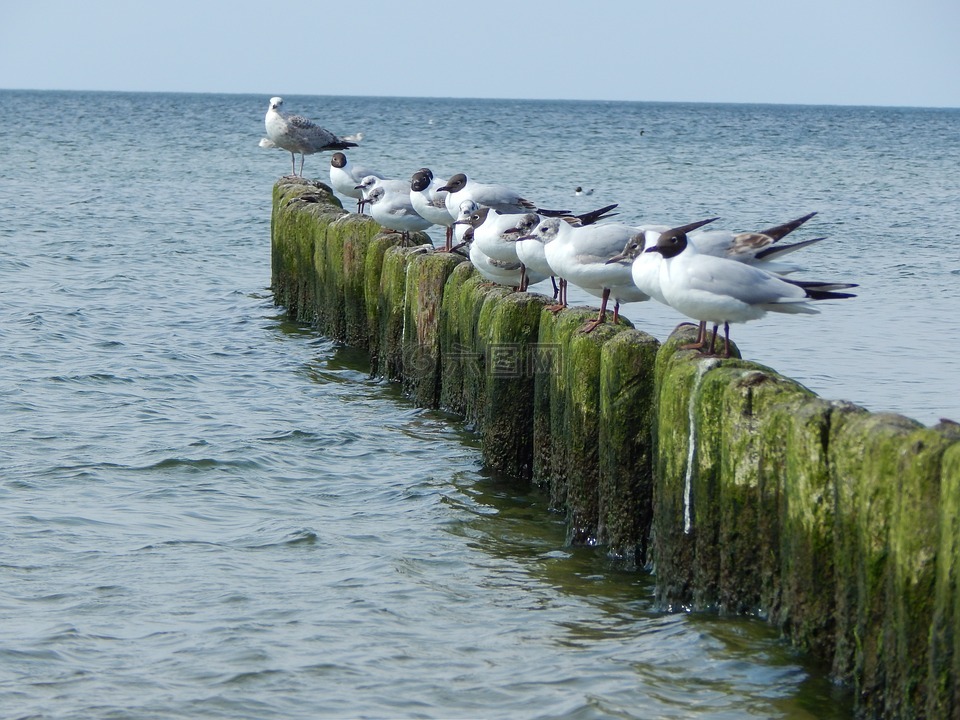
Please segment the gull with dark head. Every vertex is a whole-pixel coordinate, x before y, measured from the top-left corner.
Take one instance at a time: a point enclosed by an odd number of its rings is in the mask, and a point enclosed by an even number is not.
[[[340,194],[357,200],[357,213],[362,212],[362,191],[358,186],[364,177],[372,176],[383,180],[383,175],[364,166],[355,164],[342,152],[338,151],[331,156],[330,169],[330,183],[333,190]]]
[[[838,291],[857,287],[852,283],[831,283],[790,280],[756,266],[725,257],[701,253],[687,235],[709,221],[701,221],[663,231],[653,246],[644,251],[662,256],[659,272],[660,289],[666,302],[677,311],[698,321],[724,325],[725,340],[724,357],[730,356],[729,322],[745,322],[762,317],[769,312],[815,314],[820,311],[810,306],[810,301],[850,298],[854,294]]]
[[[777,244],[779,240],[798,228],[814,216],[817,212],[811,212],[794,220],[757,232],[739,232],[716,229],[702,230],[703,226],[718,219],[714,218],[687,226],[687,241],[695,246],[697,251],[704,254],[727,258],[751,265],[757,265],[770,272],[783,275],[799,270],[798,266],[785,263],[780,260],[783,256],[826,239],[821,237],[789,244]],[[662,230],[670,228],[658,228],[639,233],[628,241],[622,253],[607,262],[617,262],[631,267],[632,277],[638,288],[663,304],[668,304],[660,289],[660,266],[664,258],[658,253],[647,253],[643,251],[655,245]],[[702,349],[706,343],[706,321],[701,321],[697,342],[682,347],[686,349]]]
[[[447,192],[440,190],[443,183],[434,177],[433,172],[428,168],[422,168],[413,174],[410,185],[410,194],[411,202],[415,210],[423,217],[436,225],[445,227],[445,250],[450,251],[452,246],[453,226],[456,216],[451,214],[447,207],[446,202]]]
[[[504,185],[481,183],[471,179],[464,173],[459,173],[452,176],[440,189],[448,193],[446,201],[448,209],[452,215],[459,212],[460,203],[466,200],[472,200],[481,206],[492,208],[502,213],[515,213],[534,212],[547,216],[569,214],[569,210],[547,210],[540,208],[533,202],[523,197],[516,191]]]

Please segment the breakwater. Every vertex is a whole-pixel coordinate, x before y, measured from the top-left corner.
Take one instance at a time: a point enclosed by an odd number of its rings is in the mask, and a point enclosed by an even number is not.
[[[596,310],[573,308],[553,314],[545,297],[489,285],[458,255],[435,251],[424,234],[409,248],[368,218],[345,212],[324,185],[286,178],[273,187],[272,282],[275,299],[296,319],[314,324],[323,334],[369,353],[372,374],[399,382],[416,404],[457,412],[480,433],[485,464],[500,473],[537,484],[566,516],[570,543],[600,545],[629,563],[654,568],[660,607],[754,615],[776,625],[791,643],[830,664],[835,678],[855,689],[858,713],[865,717],[960,717],[960,428],[951,422],[928,427],[899,415],[872,413],[849,403],[825,401],[791,379],[738,357],[721,360],[678,348],[691,340],[696,328],[682,328],[662,342],[622,321],[585,334],[578,331]]]

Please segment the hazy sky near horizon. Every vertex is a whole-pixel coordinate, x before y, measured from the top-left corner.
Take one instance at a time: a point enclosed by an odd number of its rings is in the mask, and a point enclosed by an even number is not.
[[[642,0],[486,0],[408,3],[396,0],[365,0],[361,2],[213,0],[146,2],[139,0],[36,0],[20,3],[4,1],[0,29],[0,88],[243,93],[270,95],[337,95],[726,102],[960,107],[960,2],[954,0],[805,0],[784,3],[767,0],[676,0],[669,2]]]

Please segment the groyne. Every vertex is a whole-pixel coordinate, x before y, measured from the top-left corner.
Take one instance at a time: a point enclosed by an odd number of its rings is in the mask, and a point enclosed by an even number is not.
[[[853,404],[825,400],[769,368],[735,357],[719,361],[679,347],[695,335],[695,328],[680,329],[662,342],[621,320],[584,335],[580,329],[595,309],[571,308],[554,315],[544,297],[486,284],[462,256],[435,251],[425,234],[402,246],[398,235],[385,233],[372,219],[345,212],[325,185],[285,178],[273,188],[272,283],[276,302],[326,335],[369,353],[372,374],[399,382],[417,405],[456,412],[479,432],[485,464],[499,473],[538,485],[567,519],[569,543],[604,546],[610,554],[655,572],[658,604],[665,610],[700,610],[755,616],[775,625],[792,644],[831,665],[834,678],[854,689],[858,716],[899,718],[960,718],[960,427],[948,421],[929,428],[903,416],[869,412]]]

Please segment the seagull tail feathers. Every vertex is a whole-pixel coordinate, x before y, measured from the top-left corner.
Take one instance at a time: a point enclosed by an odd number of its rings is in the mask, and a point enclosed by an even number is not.
[[[799,227],[818,213],[815,211],[791,221],[762,231],[760,233],[772,237],[776,242],[788,234]]]
[[[583,214],[574,216],[580,225],[590,225],[602,219],[608,218],[618,214],[610,212],[619,206],[615,203]]]

